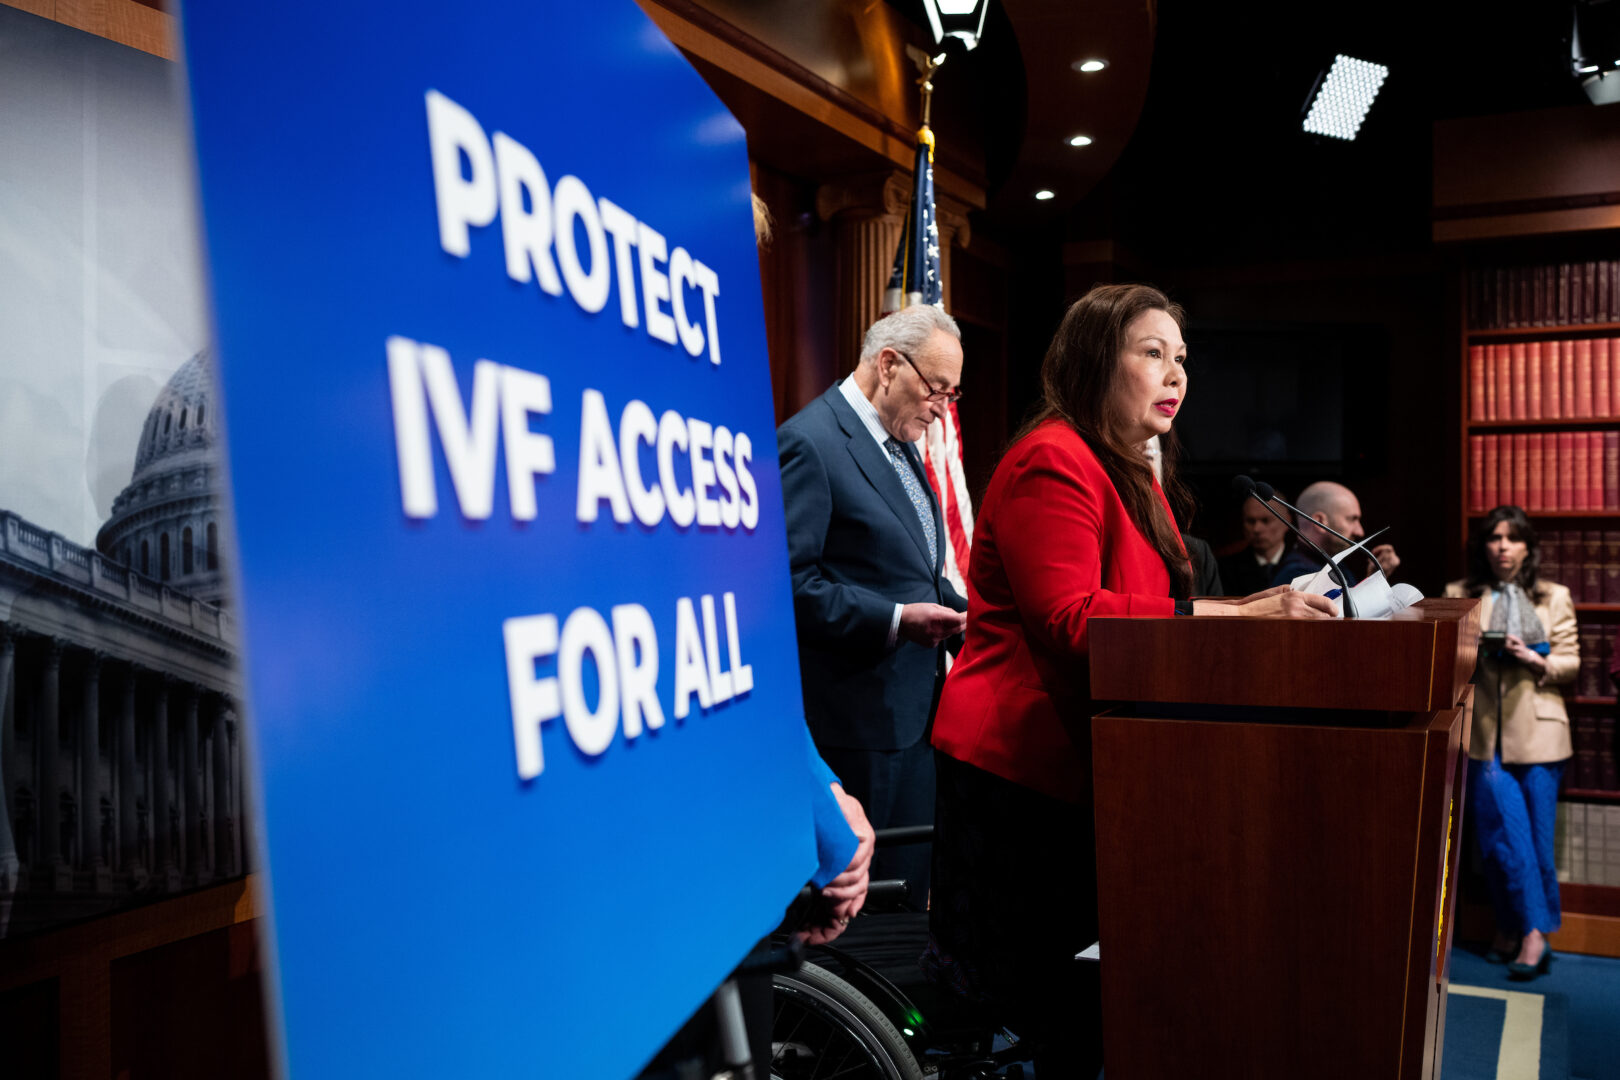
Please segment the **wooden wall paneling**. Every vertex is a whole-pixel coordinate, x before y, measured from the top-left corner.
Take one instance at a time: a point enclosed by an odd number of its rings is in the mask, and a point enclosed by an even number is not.
[[[0,0],[4,4],[169,60],[175,60],[178,55],[178,30],[174,16],[133,0]]]

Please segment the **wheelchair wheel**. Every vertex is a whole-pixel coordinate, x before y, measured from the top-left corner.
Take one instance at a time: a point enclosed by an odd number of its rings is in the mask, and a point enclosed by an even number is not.
[[[922,1070],[897,1029],[873,1003],[848,982],[809,962],[796,972],[773,976],[772,1057],[769,1072],[773,1080],[868,1080],[922,1080]]]

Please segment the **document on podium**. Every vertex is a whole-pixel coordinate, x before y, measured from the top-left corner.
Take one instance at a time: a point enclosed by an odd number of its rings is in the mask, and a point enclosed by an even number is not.
[[[1351,588],[1358,619],[1385,619],[1423,599],[1421,592],[1412,586],[1404,583],[1391,586],[1380,569]],[[1338,600],[1344,589],[1332,578],[1329,566],[1324,565],[1318,572],[1297,577],[1290,583],[1293,590],[1325,596],[1334,601],[1338,616],[1344,615]],[[1333,564],[1338,566],[1347,555],[1359,550],[1372,557],[1365,545],[1385,530],[1381,531],[1334,556]]]

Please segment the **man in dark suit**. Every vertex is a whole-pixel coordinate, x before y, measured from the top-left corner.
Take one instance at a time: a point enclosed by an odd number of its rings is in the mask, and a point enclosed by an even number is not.
[[[935,306],[915,305],[881,319],[867,331],[857,369],[778,428],[778,437],[806,718],[818,748],[850,794],[862,803],[874,829],[933,823],[935,793],[932,751],[926,736],[945,669],[945,642],[964,631],[966,602],[942,575],[946,530],[914,443],[958,394],[963,355],[956,322]],[[927,898],[929,846],[909,845],[876,854],[872,878],[903,878],[911,883],[909,902],[921,911]]]
[[[1230,595],[1246,596],[1272,587],[1290,535],[1285,524],[1266,509],[1259,500],[1251,496],[1242,505],[1242,523],[1247,547],[1220,560],[1219,567],[1221,579]],[[1289,511],[1279,509],[1285,516]]]

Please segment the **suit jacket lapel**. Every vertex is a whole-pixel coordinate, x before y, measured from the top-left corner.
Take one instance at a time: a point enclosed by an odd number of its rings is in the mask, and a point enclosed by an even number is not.
[[[912,538],[924,563],[928,563],[928,548],[925,534],[915,508],[904,489],[888,455],[878,444],[835,385],[825,396],[848,439],[849,452],[864,476],[889,507]]]

